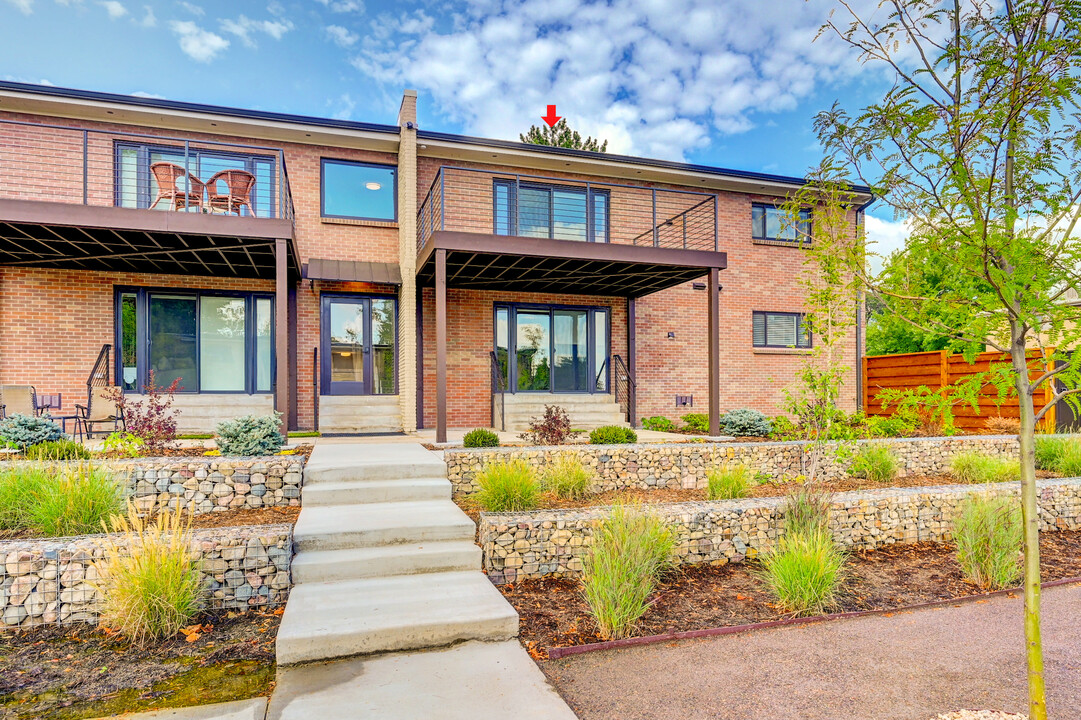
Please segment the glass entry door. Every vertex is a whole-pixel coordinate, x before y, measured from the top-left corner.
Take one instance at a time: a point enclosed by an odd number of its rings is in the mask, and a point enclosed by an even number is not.
[[[495,349],[501,378],[499,385],[512,392],[608,393],[609,359],[609,317],[607,308],[585,308],[505,305],[499,304],[495,306]]]
[[[388,298],[337,296],[323,296],[322,301],[322,340],[321,356],[322,393],[330,395],[394,394],[396,390],[395,360],[396,354],[396,325],[395,300]]]
[[[553,392],[561,393],[582,392],[590,392],[589,366],[590,362],[590,345],[588,341],[588,313],[584,310],[555,310],[553,314],[553,345],[552,378]]]

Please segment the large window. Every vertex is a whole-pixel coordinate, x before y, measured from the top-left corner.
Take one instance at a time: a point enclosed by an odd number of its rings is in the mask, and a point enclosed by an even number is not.
[[[519,305],[501,305],[495,305],[495,349],[500,376],[499,385],[512,392],[541,392],[574,393],[607,392],[609,384],[609,312],[607,308]]]
[[[118,290],[116,308],[117,384],[129,392],[141,393],[153,374],[155,384],[165,387],[176,381],[182,392],[247,393],[268,393],[272,391],[273,353],[272,333],[273,301],[269,296],[247,293],[216,293],[136,288]]]
[[[247,198],[251,202],[237,209],[238,214],[267,218],[276,216],[275,158],[257,155],[247,155],[190,147],[186,154],[184,147],[117,142],[116,147],[116,181],[115,204],[121,207],[163,210],[175,210],[178,206],[171,198],[162,196],[157,176],[168,177],[168,168],[162,169],[161,164],[169,164],[176,167],[176,188],[184,192],[192,192],[198,188],[182,173],[186,169],[194,180],[207,186],[202,194],[202,209],[210,210],[210,195],[230,192],[224,176],[214,177],[223,171],[238,170],[251,175],[253,180]]]
[[[363,163],[341,160],[323,159],[321,170],[321,213],[322,217],[397,221],[396,167],[392,166]]]
[[[810,348],[812,344],[812,338],[809,324],[803,315],[798,313],[771,312],[753,311],[753,347],[772,348]]]
[[[809,240],[811,231],[812,213],[810,209],[801,210],[798,226],[792,223],[782,208],[772,205],[752,204],[752,238],[757,239],[796,243]]]
[[[493,187],[494,209],[494,234],[577,241],[608,242],[609,196],[607,191],[584,187],[522,183],[504,179],[495,179]]]

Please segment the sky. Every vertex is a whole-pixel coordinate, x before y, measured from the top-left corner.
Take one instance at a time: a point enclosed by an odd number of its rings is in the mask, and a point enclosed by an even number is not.
[[[513,140],[541,118],[550,103],[577,130],[607,139],[612,152],[802,177],[822,156],[812,125],[814,115],[837,101],[854,110],[876,100],[889,85],[889,77],[864,65],[835,38],[818,30],[836,4],[830,0],[427,0],[274,0],[268,3],[249,0],[0,0],[0,79],[247,108],[394,124],[403,87],[419,90],[418,122],[423,129]],[[868,236],[881,253],[903,243],[905,228],[882,203],[868,211]],[[852,0],[873,17],[875,0]]]

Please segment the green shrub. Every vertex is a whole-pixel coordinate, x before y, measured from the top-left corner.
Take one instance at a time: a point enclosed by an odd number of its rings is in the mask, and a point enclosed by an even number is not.
[[[81,443],[65,438],[59,440],[45,442],[27,447],[23,454],[27,459],[36,460],[51,460],[55,461],[70,460],[85,460],[91,458],[91,453]]]
[[[860,424],[861,435],[868,438],[891,437],[902,437],[911,434],[915,429],[914,425],[902,417],[895,415],[890,417],[878,416],[868,416],[863,418]]]
[[[747,496],[751,487],[756,484],[755,476],[746,466],[736,465],[719,468],[711,468],[707,474],[707,500],[718,500],[739,499]]]
[[[955,478],[961,482],[970,483],[1002,482],[1020,480],[1020,464],[1018,460],[1013,460],[986,455],[975,451],[968,451],[956,455],[951,461],[951,472]]]
[[[74,465],[56,465],[34,464],[14,466],[0,470],[0,529],[29,532],[50,537],[58,537],[99,532],[104,522],[123,508],[123,492],[113,473],[106,468],[84,464]]]
[[[486,447],[498,447],[500,443],[498,435],[493,431],[483,428],[477,428],[466,433],[463,440],[464,446],[469,448]]]
[[[791,439],[798,436],[799,429],[796,423],[787,417],[782,415],[771,419],[771,436],[780,439]]]
[[[34,445],[63,439],[65,436],[60,426],[48,417],[36,417],[19,414],[13,414],[0,421],[0,440],[13,446],[22,449]]]
[[[636,507],[616,505],[610,514],[593,533],[592,545],[583,558],[582,592],[604,639],[619,639],[629,636],[639,618],[645,613],[650,604],[649,600],[663,571],[667,568],[675,543],[673,534],[662,520]]]
[[[120,631],[122,635],[138,643],[169,638],[185,626],[203,608],[206,589],[203,583],[197,556],[190,549],[191,540],[190,521],[185,522],[179,513],[162,512],[151,522],[142,521],[129,508],[129,519],[114,518],[111,530],[122,535],[122,540],[110,539],[106,542],[104,559],[95,563],[99,578],[93,585],[102,595],[101,616],[102,624]]]
[[[1058,466],[1066,450],[1067,445],[1078,441],[1069,438],[1037,435],[1035,439],[1035,462],[1037,468],[1050,471],[1058,471]]]
[[[582,464],[580,459],[576,454],[566,453],[560,455],[544,469],[542,476],[542,486],[548,491],[563,499],[580,499],[586,495],[593,480],[593,473]]]
[[[589,434],[590,443],[595,445],[616,444],[627,444],[637,442],[637,435],[632,429],[614,425],[612,426],[603,426],[595,429]]]
[[[684,423],[686,428],[695,432],[706,433],[709,431],[709,419],[707,414],[699,413],[690,413],[682,416],[681,419]]]
[[[479,489],[475,496],[481,507],[486,511],[495,512],[521,511],[534,509],[538,503],[539,488],[533,469],[523,459],[491,463],[483,468],[475,478]]]
[[[104,442],[104,449],[106,453],[113,454],[122,457],[134,458],[142,454],[145,448],[146,443],[139,437],[127,432],[114,432],[107,436]]]
[[[721,419],[721,429],[724,434],[738,437],[745,436],[765,437],[769,435],[772,429],[771,421],[760,411],[746,408],[741,408],[726,413]]]
[[[809,535],[821,532],[829,533],[829,524],[830,508],[832,499],[830,494],[806,485],[795,487],[788,495],[784,504],[783,511],[785,519],[785,534],[800,534]]]
[[[893,450],[888,445],[874,444],[866,444],[861,446],[850,464],[849,471],[853,476],[865,478],[873,482],[884,483],[894,480],[899,472],[899,462]]]
[[[216,427],[218,448],[223,456],[256,456],[271,455],[278,452],[285,442],[280,431],[281,413],[275,412],[269,415],[259,416],[249,415],[222,422]]]
[[[643,417],[641,422],[644,429],[661,432],[674,432],[676,428],[675,423],[668,418],[661,416]]]
[[[984,588],[999,589],[1013,585],[1021,577],[1021,554],[1023,539],[1022,519],[1020,509],[1016,502],[1009,498],[993,498],[977,496],[964,500],[959,508],[959,513],[954,522],[953,534],[957,546],[958,560],[966,577]]]
[[[821,614],[836,604],[838,588],[843,577],[844,555],[838,548],[828,532],[820,530],[812,532],[786,532],[771,551],[765,554],[762,560],[761,576],[783,612],[798,615],[812,615]]]

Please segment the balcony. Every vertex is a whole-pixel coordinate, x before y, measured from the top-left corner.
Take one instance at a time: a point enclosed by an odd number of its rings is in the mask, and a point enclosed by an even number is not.
[[[507,289],[636,297],[699,278],[713,268],[725,268],[726,254],[718,251],[717,197],[710,193],[487,171],[447,166],[441,167],[422,203],[417,217],[418,279],[423,286],[435,283],[435,259],[440,250],[445,254],[447,286],[480,289]]]
[[[0,119],[0,265],[116,271],[131,271],[239,277],[275,278],[277,243],[284,240],[292,255],[290,271],[299,272],[293,242],[293,208],[284,153],[280,148]]]

